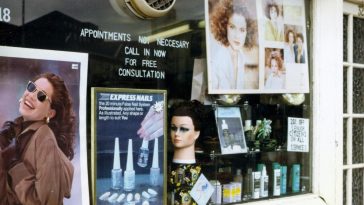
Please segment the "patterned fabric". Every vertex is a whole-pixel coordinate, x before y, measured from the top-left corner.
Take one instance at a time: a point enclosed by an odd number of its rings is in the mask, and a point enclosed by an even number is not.
[[[172,170],[169,177],[169,184],[170,184],[173,197],[172,200],[174,201],[173,205],[197,205],[197,204],[190,195],[189,193],[191,189],[192,189],[199,177],[201,172],[201,166],[196,164],[182,164],[172,163]]]

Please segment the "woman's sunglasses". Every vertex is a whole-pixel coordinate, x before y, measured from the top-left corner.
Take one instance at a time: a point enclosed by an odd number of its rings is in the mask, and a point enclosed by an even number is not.
[[[29,81],[27,85],[27,91],[33,93],[37,91],[38,91],[37,94],[37,99],[41,102],[45,102],[43,101],[47,99],[51,104],[51,100],[48,96],[45,91],[37,89],[37,87],[35,83],[31,81]]]

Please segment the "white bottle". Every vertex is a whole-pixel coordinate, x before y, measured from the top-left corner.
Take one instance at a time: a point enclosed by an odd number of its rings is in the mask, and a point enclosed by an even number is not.
[[[260,197],[262,198],[264,197],[268,197],[268,188],[269,176],[267,175],[266,168],[264,165],[263,168],[261,172],[260,187]]]
[[[261,172],[257,171],[258,172],[252,172],[252,198],[255,199],[259,199],[260,197],[260,184]]]
[[[280,182],[281,174],[281,170],[280,168],[278,169],[274,169],[273,172],[273,196],[280,196]]]
[[[224,144],[224,148],[226,148],[233,145],[232,143],[233,143],[231,139],[230,138],[230,133],[228,129],[228,125],[225,120],[222,120],[222,125],[221,125],[223,136]]]
[[[131,191],[135,189],[135,172],[133,166],[133,158],[132,143],[132,139],[129,139],[128,144],[127,160],[126,169],[124,172],[124,190],[127,191]]]
[[[119,142],[119,138],[117,137],[115,138],[114,151],[114,155],[113,168],[111,171],[111,179],[112,183],[111,188],[117,190],[122,188],[122,170],[120,166],[120,161]]]
[[[150,169],[150,184],[153,186],[157,186],[159,183],[160,170],[159,165],[159,161],[158,144],[158,138],[155,138],[154,141],[153,157],[152,166]]]

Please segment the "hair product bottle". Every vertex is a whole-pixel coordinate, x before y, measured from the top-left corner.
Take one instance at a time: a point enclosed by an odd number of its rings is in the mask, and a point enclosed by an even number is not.
[[[266,197],[268,197],[268,186],[269,178],[266,171],[266,167],[264,164],[261,172],[260,187],[260,196],[261,198]]]
[[[235,201],[237,202],[241,201],[242,197],[242,192],[243,188],[242,190],[243,182],[243,177],[241,173],[241,169],[237,169],[236,171],[236,175],[234,177],[234,181],[237,187],[236,186],[236,190]]]
[[[280,165],[277,163],[273,163],[272,167],[273,169],[273,196],[280,196],[280,190],[281,176],[281,172]]]
[[[287,190],[287,166],[281,166],[281,195],[286,194]]]
[[[252,194],[252,198],[255,199],[259,199],[260,197],[260,186],[261,172],[257,171],[258,172],[252,172],[252,190],[253,188]]]
[[[299,192],[300,190],[300,165],[298,164],[293,164],[291,169],[292,185],[292,192],[295,193]]]

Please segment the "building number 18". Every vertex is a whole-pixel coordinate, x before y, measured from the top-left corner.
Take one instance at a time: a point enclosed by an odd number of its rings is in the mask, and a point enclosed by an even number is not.
[[[11,19],[10,14],[10,9],[8,8],[4,8],[0,7],[0,22],[10,22]]]

